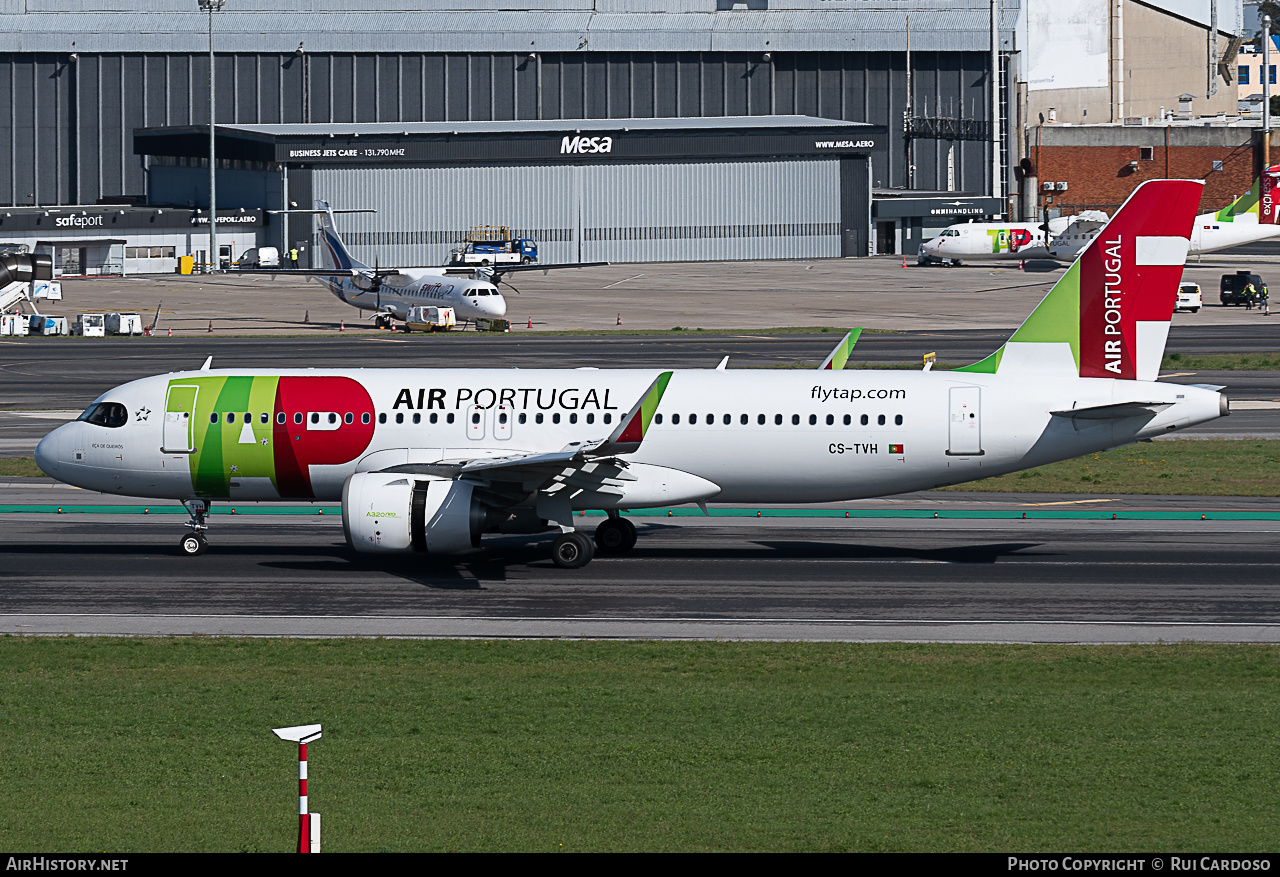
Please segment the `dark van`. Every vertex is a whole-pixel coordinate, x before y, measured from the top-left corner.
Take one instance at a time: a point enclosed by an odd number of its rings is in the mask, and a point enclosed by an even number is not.
[[[1255,303],[1260,300],[1266,287],[1260,276],[1246,270],[1220,276],[1220,300],[1223,305],[1241,305],[1252,299]],[[1253,287],[1252,296],[1246,294],[1245,290],[1250,283]]]

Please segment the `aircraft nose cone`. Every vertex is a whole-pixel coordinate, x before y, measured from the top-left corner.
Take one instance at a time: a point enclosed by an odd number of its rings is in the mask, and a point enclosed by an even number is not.
[[[506,303],[504,298],[491,296],[489,300],[486,304],[486,309],[491,317],[500,318],[504,316],[506,312]]]
[[[60,452],[61,438],[59,434],[61,426],[41,439],[34,451],[34,458],[41,471],[52,477],[59,477]]]

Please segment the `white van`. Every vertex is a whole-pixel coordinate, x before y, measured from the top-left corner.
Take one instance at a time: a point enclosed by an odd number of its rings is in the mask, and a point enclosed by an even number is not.
[[[258,247],[246,250],[242,256],[237,260],[236,266],[240,268],[280,268],[279,250],[274,247]]]

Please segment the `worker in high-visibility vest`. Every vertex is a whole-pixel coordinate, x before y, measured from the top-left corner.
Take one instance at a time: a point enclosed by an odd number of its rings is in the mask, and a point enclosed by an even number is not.
[[[295,269],[298,268],[298,260],[299,252],[296,247],[289,250],[290,267]]]

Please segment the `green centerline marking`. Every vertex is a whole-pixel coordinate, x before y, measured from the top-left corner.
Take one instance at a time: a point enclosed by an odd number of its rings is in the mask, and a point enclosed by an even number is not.
[[[709,517],[718,518],[883,519],[897,518],[991,520],[1199,520],[1235,520],[1280,521],[1280,511],[1187,510],[1183,509],[1170,511],[1097,509],[943,509],[789,509],[709,508]],[[0,504],[0,514],[16,514],[187,515],[182,506]],[[211,508],[210,516],[341,516],[341,507],[337,505],[293,506],[234,506],[224,505]],[[659,508],[630,511],[628,516],[638,518],[700,518],[704,515],[700,509],[680,508]],[[604,512],[590,511],[580,517],[604,517]]]

